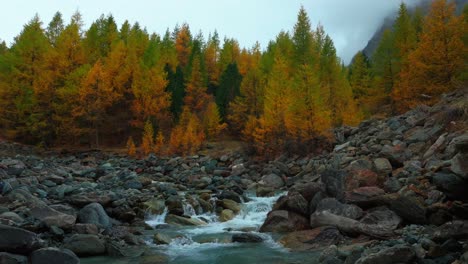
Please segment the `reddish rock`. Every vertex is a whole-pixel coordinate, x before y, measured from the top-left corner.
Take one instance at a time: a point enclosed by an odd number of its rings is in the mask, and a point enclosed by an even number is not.
[[[267,218],[261,228],[260,227],[260,232],[275,232],[279,233],[284,232],[291,232],[295,231],[304,230],[310,228],[308,219],[305,217],[300,215],[293,212],[289,212],[284,210],[275,210],[277,211],[272,211],[268,214]]]

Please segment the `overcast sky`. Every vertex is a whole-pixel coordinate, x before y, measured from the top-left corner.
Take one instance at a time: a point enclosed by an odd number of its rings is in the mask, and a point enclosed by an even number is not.
[[[2,2],[0,10],[0,39],[10,44],[26,23],[37,13],[46,26],[56,11],[60,11],[68,23],[70,16],[78,9],[83,16],[86,28],[102,14],[112,14],[119,25],[124,21],[128,19],[131,23],[138,22],[151,33],[163,34],[167,28],[173,29],[176,24],[189,23],[193,34],[201,30],[205,36],[216,29],[221,37],[225,36],[237,39],[242,47],[251,47],[258,40],[263,48],[282,30],[292,30],[296,19],[297,13],[301,5],[305,6],[314,28],[320,22],[324,27],[326,31],[333,39],[339,56],[347,63],[356,52],[362,49],[379,26],[383,18],[397,9],[401,1],[397,0],[16,0]],[[419,0],[404,0],[410,4]]]

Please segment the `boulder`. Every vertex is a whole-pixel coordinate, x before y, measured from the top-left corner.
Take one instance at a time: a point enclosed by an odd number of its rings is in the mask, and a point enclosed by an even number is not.
[[[240,212],[241,208],[239,204],[236,202],[232,200],[228,199],[223,199],[221,202],[223,208],[228,209],[232,211],[236,214]]]
[[[320,227],[308,230],[297,231],[289,233],[280,238],[278,242],[287,248],[293,251],[306,251],[320,248],[327,247],[331,245],[339,243],[343,237],[339,231],[334,227],[326,226],[324,227]]]
[[[81,207],[85,206],[91,203],[98,203],[104,206],[106,206],[112,203],[116,198],[114,193],[110,191],[106,191],[102,192],[98,192],[100,193],[95,192],[85,193],[76,194],[69,197],[67,200],[70,204],[75,205]]]
[[[146,208],[147,211],[151,214],[162,214],[166,208],[164,200],[154,198],[152,199],[147,201],[143,203]]]
[[[273,208],[273,210],[283,210],[292,211],[299,214],[306,216],[308,216],[308,203],[306,199],[299,193],[295,191],[291,191],[285,196],[280,197],[276,203]]]
[[[229,199],[234,201],[241,204],[242,200],[239,194],[233,191],[228,190],[224,190],[218,195],[218,199],[222,200],[223,199]]]
[[[5,252],[23,254],[28,254],[37,249],[41,248],[45,246],[45,242],[40,239],[36,234],[27,230],[23,229],[0,224],[0,252],[5,251]]]
[[[181,198],[177,195],[172,195],[168,197],[165,203],[167,207],[170,214],[181,216],[184,214],[183,202]]]
[[[394,230],[401,224],[402,220],[396,213],[390,210],[386,207],[378,207],[376,208],[370,209],[370,210],[366,212],[366,214],[360,221],[361,223],[371,225],[382,225],[387,227],[392,230]]]
[[[432,180],[439,190],[443,191],[450,199],[462,200],[463,201],[468,201],[468,193],[465,186],[468,186],[468,180],[464,180],[464,179],[454,174],[448,173],[437,173],[433,176]]]
[[[391,173],[393,168],[389,160],[385,158],[378,158],[374,160],[374,165],[377,171],[388,175],[389,174]]]
[[[307,218],[303,216],[296,213],[283,210],[275,210],[268,213],[267,217],[260,229],[260,232],[275,232],[279,233],[284,232],[290,232],[295,231],[304,230],[309,228],[309,224]]]
[[[336,198],[341,201],[344,197],[345,185],[346,176],[347,176],[346,172],[338,170],[329,169],[322,172],[321,176],[321,180],[322,182],[325,186],[327,194],[331,196]]]
[[[71,251],[67,249],[61,249],[51,247],[45,248],[34,251],[31,255],[31,263],[34,264],[79,264],[80,262],[79,258]]]
[[[327,211],[333,214],[353,219],[358,219],[362,217],[363,213],[362,209],[355,205],[343,204],[334,198],[325,198],[319,202],[315,211],[316,212],[320,212]]]
[[[302,183],[296,184],[292,187],[291,191],[296,191],[303,196],[306,201],[308,202],[319,192],[323,192],[324,188],[322,184],[313,182],[310,182],[306,183]]]
[[[89,256],[104,255],[106,252],[106,248],[104,243],[99,237],[95,235],[85,234],[76,234],[64,240],[64,244],[63,247],[70,250],[80,257],[85,256]]]
[[[468,236],[468,221],[462,221],[458,220],[458,221],[449,222],[444,224],[443,225],[438,227],[433,234],[433,240],[438,241],[445,241],[449,239],[466,239]]]
[[[229,209],[226,209],[222,210],[220,214],[219,219],[221,222],[225,222],[230,220],[234,218],[234,216],[235,216],[233,211]]]
[[[205,225],[206,223],[200,220],[193,218],[189,218],[183,217],[176,215],[170,214],[166,216],[165,222],[168,224],[176,225],[189,226],[196,226]]]
[[[283,187],[285,183],[281,177],[273,173],[266,175],[264,175],[261,179],[262,184],[268,187],[277,188]]]
[[[108,228],[112,226],[111,220],[104,209],[101,204],[97,203],[91,203],[86,206],[80,210],[78,215],[78,219],[80,223],[89,224],[93,224],[101,228]]]
[[[376,253],[370,254],[366,256],[361,257],[355,264],[373,264],[377,263],[382,264],[405,263],[411,263],[415,259],[416,255],[412,247],[404,245],[397,245],[392,247],[384,249]]]
[[[458,154],[454,156],[450,162],[451,162],[451,171],[466,180],[468,180],[468,153],[458,153]]]
[[[30,214],[37,219],[43,222],[47,227],[56,226],[63,229],[71,229],[75,225],[76,221],[76,217],[72,215],[66,214],[58,211],[48,206],[36,206],[30,210]]]
[[[350,191],[356,188],[361,187],[372,186],[376,186],[381,185],[382,181],[379,177],[374,171],[366,169],[352,169],[354,170],[350,170],[346,178],[346,190]]]
[[[156,233],[153,237],[153,242],[158,245],[167,245],[171,243],[172,239],[168,236],[164,234],[160,233]]]
[[[258,243],[263,242],[264,239],[260,236],[255,234],[249,233],[241,233],[239,234],[233,234],[232,238],[232,242],[247,243]]]
[[[94,224],[86,224],[78,223],[74,226],[74,230],[79,234],[91,234],[96,235],[100,232],[99,231],[98,227]]]
[[[28,264],[28,258],[25,256],[7,253],[5,252],[0,252],[0,263],[3,264]]]
[[[422,200],[414,196],[408,196],[400,195],[395,199],[391,199],[389,202],[390,209],[395,212],[406,221],[413,224],[424,224],[427,222],[426,215],[426,208]]]
[[[20,216],[17,214],[13,212],[5,212],[0,214],[0,219],[5,219],[13,221],[14,223],[19,225],[19,224],[23,223],[24,219]]]

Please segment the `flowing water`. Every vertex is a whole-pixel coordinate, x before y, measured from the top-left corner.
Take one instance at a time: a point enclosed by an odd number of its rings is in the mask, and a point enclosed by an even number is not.
[[[234,264],[276,263],[280,264],[293,263],[316,263],[317,253],[291,253],[276,242],[276,237],[258,231],[279,195],[272,197],[248,197],[249,201],[242,204],[241,212],[230,221],[220,222],[215,214],[205,214],[197,215],[192,207],[188,204],[183,207],[186,215],[199,219],[207,223],[205,226],[175,227],[164,228],[164,220],[167,214],[167,208],[162,214],[148,217],[147,224],[157,229],[146,234],[146,242],[154,251],[168,256],[169,263],[180,264],[209,264],[213,263]],[[232,234],[250,232],[260,236],[265,240],[261,243],[231,243]],[[90,258],[81,260],[83,264],[112,263],[122,264],[133,263],[138,263],[138,260],[120,260],[101,257],[102,258]],[[152,241],[152,237],[156,231],[173,238],[169,245],[155,245]]]

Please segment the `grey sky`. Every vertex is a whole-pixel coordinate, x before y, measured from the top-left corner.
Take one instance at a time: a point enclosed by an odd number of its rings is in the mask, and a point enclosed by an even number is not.
[[[220,35],[234,38],[238,40],[242,47],[251,47],[258,40],[264,49],[269,41],[273,39],[282,30],[292,30],[300,6],[304,5],[311,19],[314,28],[320,20],[326,31],[333,39],[337,48],[338,55],[347,63],[356,52],[364,47],[369,39],[379,26],[384,17],[398,8],[401,0],[152,0],[15,0],[13,1],[4,1],[0,10],[0,38],[10,44],[26,23],[37,13],[46,27],[56,11],[60,11],[67,22],[72,14],[77,10],[82,13],[86,28],[102,14],[112,14],[119,25],[127,19],[132,23],[138,22],[150,32],[163,34],[167,28],[173,29],[176,24],[189,23],[193,34],[201,30],[205,36],[216,29]],[[405,2],[416,2],[419,0],[405,0]]]

